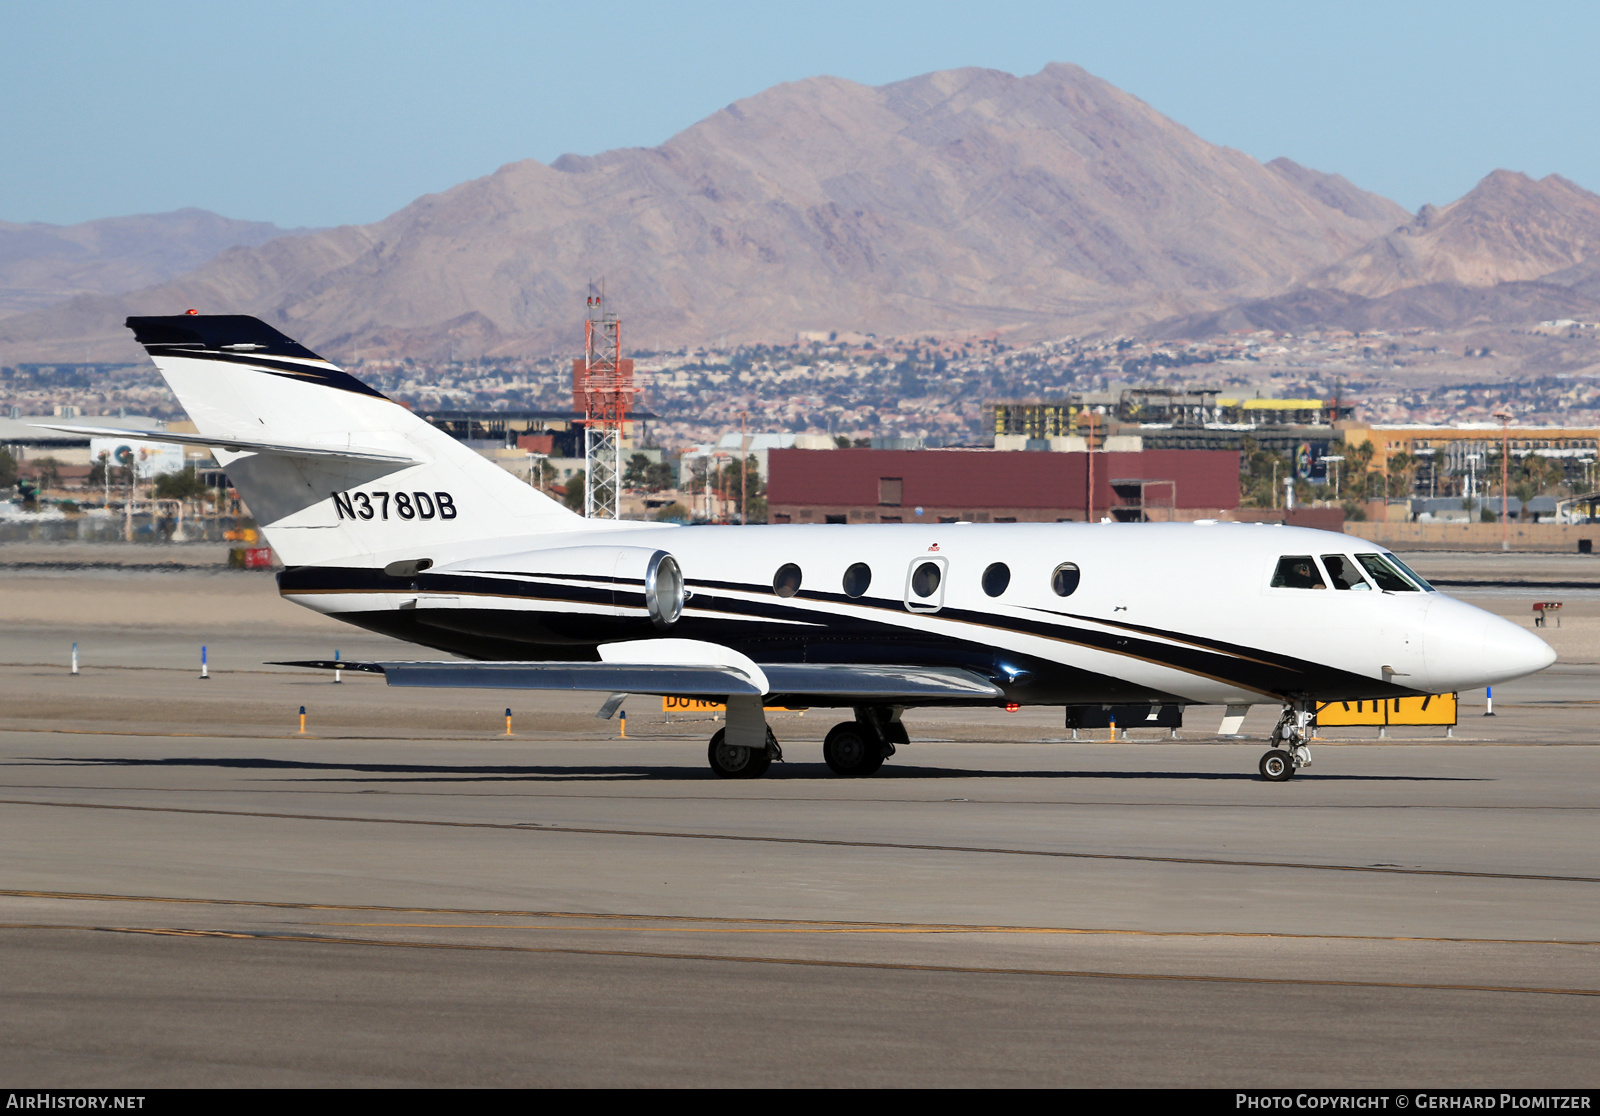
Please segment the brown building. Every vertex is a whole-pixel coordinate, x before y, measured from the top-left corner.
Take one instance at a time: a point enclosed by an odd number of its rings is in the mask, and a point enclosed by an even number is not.
[[[1079,453],[942,450],[903,451],[859,449],[815,450],[775,449],[769,452],[768,517],[772,523],[873,522],[1053,522],[1108,518],[1124,521],[1226,518],[1239,504],[1239,454],[1227,451],[1187,450]]]

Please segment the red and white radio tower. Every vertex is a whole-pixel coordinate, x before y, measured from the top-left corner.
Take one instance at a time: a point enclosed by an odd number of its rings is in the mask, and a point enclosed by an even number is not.
[[[620,519],[620,496],[622,477],[621,450],[628,414],[635,392],[632,359],[620,357],[620,319],[605,309],[603,288],[597,293],[592,286],[587,302],[584,357],[573,362],[573,384],[574,410],[584,413],[586,470],[585,515],[594,518]]]

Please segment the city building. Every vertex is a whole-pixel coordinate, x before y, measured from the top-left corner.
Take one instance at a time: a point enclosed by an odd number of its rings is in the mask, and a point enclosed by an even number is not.
[[[1239,505],[1239,455],[1234,452],[1188,451],[1017,453],[982,450],[834,450],[772,449],[769,454],[768,501],[769,523],[943,522],[1050,522],[1096,520],[1153,521],[1229,518]]]
[[[1503,430],[1498,423],[1466,423],[1453,426],[1414,424],[1349,424],[1342,430],[1347,454],[1365,444],[1373,446],[1369,469],[1387,474],[1395,457],[1401,453],[1418,460],[1414,484],[1419,495],[1445,494],[1439,484],[1482,493],[1486,471],[1489,484],[1498,485],[1498,464],[1503,441],[1513,461],[1533,455],[1560,461],[1567,483],[1591,488],[1597,479],[1595,464],[1600,452],[1600,427],[1534,426],[1510,425]]]
[[[1077,393],[1058,400],[997,401],[987,404],[996,449],[1080,452],[1091,448],[1111,451],[1170,450],[1241,451],[1249,443],[1305,461],[1307,479],[1323,480],[1321,460],[1341,437],[1334,424],[1352,417],[1355,405],[1342,400],[1231,398],[1215,388],[1174,389],[1131,386],[1113,392]]]

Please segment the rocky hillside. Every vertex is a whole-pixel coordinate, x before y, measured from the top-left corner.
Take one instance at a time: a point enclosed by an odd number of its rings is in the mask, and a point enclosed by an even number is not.
[[[1157,322],[1144,332],[1171,337],[1205,337],[1228,331],[1266,329],[1290,331],[1329,327],[1355,330],[1421,328],[1518,327],[1553,318],[1600,319],[1600,198],[1554,174],[1538,181],[1518,173],[1497,169],[1460,200],[1442,208],[1425,206],[1416,216],[1285,293]]]
[[[68,226],[0,221],[0,318],[56,304],[81,294],[118,294],[158,284],[194,269],[230,247],[260,245],[287,232],[271,223],[233,220],[201,209],[189,208],[167,213],[102,219]]]
[[[381,352],[425,355],[536,352],[575,344],[587,282],[604,277],[634,347],[663,347],[714,339],[788,339],[797,330],[858,330],[887,334],[1000,329],[1019,337],[1056,334],[1112,321],[1144,321],[1283,291],[1345,259],[1405,219],[1390,202],[1284,160],[1265,167],[1242,153],[1209,144],[1148,106],[1074,66],[1052,65],[1028,78],[978,68],[941,72],[878,88],[827,77],[782,85],[730,106],[656,147],[509,165],[492,175],[422,199],[380,222],[235,248],[179,279],[117,297],[84,295],[51,309],[0,320],[0,360],[133,355],[120,324],[125,314],[181,311],[253,312],[333,356]]]
[[[1440,210],[1427,205],[1411,220],[1307,282],[1308,286],[1377,297],[1405,288],[1437,283],[1451,283],[1484,288],[1502,282],[1531,280],[1579,263],[1600,252],[1600,198],[1555,174],[1537,181],[1517,172],[1497,170],[1482,180],[1471,192]]]

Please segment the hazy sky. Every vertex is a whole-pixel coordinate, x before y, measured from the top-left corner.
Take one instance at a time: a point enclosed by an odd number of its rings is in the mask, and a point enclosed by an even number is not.
[[[656,143],[729,103],[777,83],[827,73],[874,85],[954,66],[985,66],[1030,75],[1052,60],[1078,63],[1207,138],[1265,160],[1281,155],[1347,177],[1408,207],[1452,201],[1495,167],[1565,176],[1600,193],[1600,3],[1337,2],[1055,3],[978,2],[634,3],[383,2],[10,2],[0,6],[0,220],[62,222],[191,206],[287,226],[374,221],[413,200],[517,160]]]

